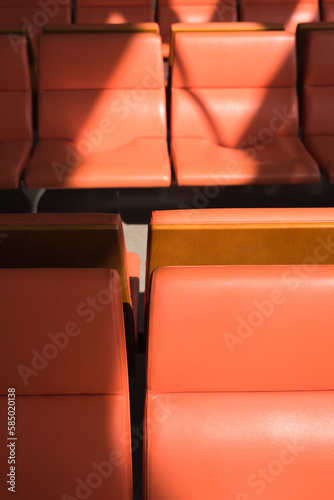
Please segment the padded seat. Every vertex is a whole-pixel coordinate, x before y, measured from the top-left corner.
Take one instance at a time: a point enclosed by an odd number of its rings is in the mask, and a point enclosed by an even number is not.
[[[295,32],[298,24],[319,21],[319,5],[318,0],[284,0],[279,2],[276,0],[242,0],[240,7],[240,11],[241,21],[266,23],[271,22],[282,23],[289,32]]]
[[[24,177],[27,188],[107,188],[169,186],[171,179],[171,169],[168,155],[163,64],[161,54],[161,44],[159,35],[142,29],[140,25],[124,32],[72,32],[46,33],[41,40],[39,86],[39,141]]]
[[[333,293],[334,266],[318,266],[303,279],[295,280],[290,266],[258,266],[214,267],[157,268],[153,275],[150,299],[144,453],[144,498],[148,500],[200,499],[207,498],[218,500],[224,498],[249,500],[261,494],[265,500],[333,498],[332,466],[334,455],[333,335],[334,315],[330,297]]]
[[[8,34],[0,34],[0,65],[2,69],[0,77],[0,108],[3,118],[0,127],[0,189],[18,189],[20,179],[29,158],[33,142],[31,89],[27,49],[27,39],[23,36],[15,35],[17,44],[15,51]]]
[[[0,268],[100,268],[115,269],[120,276],[130,370],[132,375],[135,369],[135,353],[138,337],[139,277],[139,256],[126,251],[122,222],[119,215],[95,214],[8,214],[0,216],[0,233],[7,235],[1,246]]]
[[[310,31],[309,36],[306,57],[304,77],[303,108],[303,130],[304,142],[309,151],[316,159],[329,182],[334,183],[334,127],[333,123],[334,103],[334,64],[331,55],[334,49],[334,29],[322,31]]]
[[[8,421],[8,388],[15,388],[16,417],[15,438],[15,473],[16,479],[15,496],[18,500],[43,499],[55,500],[88,497],[97,491],[99,499],[132,500],[132,467],[128,375],[123,316],[121,284],[116,270],[100,269],[0,269],[2,316],[0,367],[0,424],[0,461],[3,475],[9,474]],[[12,498],[13,492],[8,490],[9,484],[4,486],[1,496],[4,500]],[[95,311],[89,303],[89,298],[95,301]]]
[[[177,159],[178,173],[178,185],[184,185],[201,186],[209,184],[215,185],[282,184],[288,183],[303,184],[305,180],[305,171],[310,170],[309,183],[318,182],[320,173],[314,167],[314,160],[305,153],[305,149],[298,137],[283,136],[276,138],[268,145],[258,144],[258,149],[234,149],[219,146],[202,139],[173,139],[172,156]]]
[[[169,185],[170,181],[170,167],[166,168],[169,164],[169,158],[165,139],[153,138],[138,138],[115,149],[92,150],[89,154],[83,156],[75,143],[68,141],[46,140],[40,141],[37,145],[26,176],[26,183],[28,187],[53,189],[62,188],[140,187]],[[163,172],[160,178],[156,176],[158,172]],[[49,165],[53,168],[45,168]]]
[[[295,40],[292,34],[276,31],[216,32],[176,32],[172,71],[172,86],[171,149],[177,185],[187,186],[202,185],[264,184],[312,184],[320,181],[319,167],[298,138],[298,109],[296,89],[296,73]],[[219,59],[221,64],[214,64]]]
[[[77,0],[76,2],[75,17],[76,23],[113,23],[129,23],[152,22],[154,21],[154,11],[153,0]]]

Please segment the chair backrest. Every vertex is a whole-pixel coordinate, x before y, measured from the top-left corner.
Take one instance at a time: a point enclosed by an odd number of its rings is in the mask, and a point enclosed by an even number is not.
[[[262,22],[273,22],[282,23],[288,31],[295,32],[298,24],[301,23],[319,21],[319,4],[318,0],[285,0],[281,1],[275,0],[242,0],[240,8],[241,21]]]
[[[170,65],[174,64],[173,63],[174,48],[175,34],[181,32],[205,32],[240,31],[283,31],[284,27],[282,24],[272,23],[267,24],[239,22],[216,22],[214,23],[197,23],[193,24],[185,23],[176,23],[171,26],[170,56]]]
[[[1,24],[19,25],[33,28],[33,31],[40,32],[41,29],[48,24],[71,23],[71,0],[54,0],[49,1],[33,0],[0,0],[0,14]]]
[[[14,26],[24,31],[28,31],[33,54],[33,59],[38,68],[38,62],[39,44],[40,36],[44,28],[49,25],[65,24],[70,24],[72,19],[71,4],[71,0],[0,0],[0,24],[4,26]],[[36,76],[33,82],[35,88],[36,85]]]
[[[174,23],[197,23],[220,22],[237,22],[237,4],[235,0],[158,0],[157,8],[158,20],[160,27],[163,41],[168,42],[170,38],[171,26]]]
[[[151,137],[166,138],[166,126],[163,64],[161,54],[161,42],[158,34],[147,32],[136,32],[134,27],[132,32],[72,33],[44,34],[41,40],[39,86],[39,139],[59,139],[71,141],[77,145],[79,153],[85,154],[85,145],[89,141],[97,151],[121,147],[138,137],[144,138]],[[101,134],[103,130],[103,141],[96,141],[96,134]]]
[[[190,498],[194,500],[226,498],[248,500],[265,491],[263,498],[270,500],[305,498],[311,500],[320,493],[322,498],[331,498],[334,493],[331,465],[334,459],[334,404],[333,400],[334,370],[332,361],[334,350],[334,313],[330,298],[334,290],[334,266],[318,267],[304,279],[295,280],[292,266],[211,267],[161,268],[154,272],[150,299],[146,401],[145,449],[145,498]]]
[[[303,92],[305,64],[306,53],[306,49],[308,42],[309,34],[313,31],[334,30],[334,22],[328,22],[320,21],[318,22],[302,23],[298,25],[296,32],[297,63],[298,81],[298,94],[300,110],[301,110],[300,116],[302,119],[303,105]]]
[[[298,111],[296,87],[296,64],[294,35],[285,32],[273,31],[223,32],[184,32],[176,33],[172,71],[172,105],[171,128],[172,138],[188,137],[203,139],[221,146],[233,148],[240,147],[248,136],[258,136],[258,131],[274,123],[275,135],[293,136],[298,134]]]
[[[334,1],[332,0],[321,0],[321,4],[322,20],[325,21],[334,21]]]
[[[119,215],[95,214],[67,214],[12,214],[0,215],[0,240],[1,244],[0,261],[0,268],[104,268],[117,270],[121,283],[121,290],[126,328],[130,370],[134,366],[135,322],[130,288],[127,258],[122,222]]]
[[[333,120],[334,108],[334,63],[332,55],[334,50],[334,29],[322,31],[310,31],[307,44],[304,77],[303,106],[303,132],[305,136],[326,135],[334,135],[334,124]]]
[[[104,269],[0,269],[2,287],[0,293],[2,308],[2,345],[0,360],[1,414],[7,413],[8,401],[6,395],[15,393],[17,415],[13,441],[9,441],[14,451],[16,476],[16,495],[19,500],[29,497],[54,499],[81,498],[99,487],[99,498],[104,499],[112,497],[119,500],[131,500],[132,496],[130,421],[127,366],[122,301],[121,284],[116,271]],[[9,448],[1,451],[1,463],[5,463],[4,458]],[[3,498],[9,498],[11,491],[5,491]],[[1,432],[7,440],[8,433]]]
[[[0,78],[0,107],[3,118],[0,125],[0,141],[23,140],[32,140],[32,106],[31,89],[29,67],[27,49],[27,39],[23,36],[13,35],[9,34],[0,34],[0,65],[1,69]]]
[[[153,0],[76,0],[75,17],[77,23],[129,23],[152,22],[154,21],[154,9]]]

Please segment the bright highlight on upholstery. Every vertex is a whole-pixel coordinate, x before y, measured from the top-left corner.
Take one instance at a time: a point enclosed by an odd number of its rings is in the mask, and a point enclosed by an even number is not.
[[[12,43],[12,38],[4,34],[0,34],[0,107],[2,118],[0,128],[0,189],[18,189],[20,178],[29,157],[33,142],[31,89],[26,38],[15,34],[15,49]]]
[[[184,186],[211,185],[282,184],[312,184],[320,181],[319,168],[298,137],[298,109],[296,85],[295,35],[279,31],[223,32],[175,32],[175,40],[172,75],[171,134],[171,150],[177,184]]]
[[[170,64],[172,67],[174,56],[174,42],[176,33],[183,32],[220,32],[224,31],[228,32],[249,31],[284,31],[284,25],[277,23],[271,23],[261,24],[263,23],[230,22],[226,23],[222,22],[216,22],[214,23],[197,23],[193,24],[185,23],[176,23],[171,26],[170,55]]]
[[[169,57],[171,28],[174,23],[184,23],[191,24],[216,22],[237,22],[237,5],[235,0],[158,0],[157,11],[157,16],[162,38],[163,46],[163,53],[164,57]]]
[[[263,500],[313,500],[319,496],[327,500],[333,497],[332,465],[334,460],[333,334],[334,316],[331,297],[334,291],[334,266],[318,266],[303,279],[297,280],[291,273],[291,266],[231,266],[227,267],[195,267],[159,268],[153,273],[149,317],[144,464],[144,500],[203,499],[219,500],[226,499],[250,500],[261,494]]]
[[[172,177],[168,155],[164,79],[160,36],[154,33],[142,32],[140,26],[138,32],[134,26],[132,32],[102,32],[45,34],[41,40],[39,87],[39,139],[25,176],[27,188],[76,188],[147,187],[168,186]]]
[[[85,498],[97,493],[100,500],[132,500],[132,468],[128,376],[120,280],[115,270],[99,269],[1,269],[2,347],[0,354],[0,372],[1,390],[0,403],[1,445],[0,454],[2,473],[6,475],[8,454],[7,427],[7,389],[14,386],[16,397],[16,488],[15,497],[19,500],[37,499],[66,500]],[[92,311],[87,301],[93,297],[99,306],[99,311]],[[7,500],[14,495],[4,487],[0,497]]]
[[[154,21],[154,11],[153,0],[76,0],[75,15],[76,23],[129,23],[152,22]]]
[[[317,161],[329,182],[334,183],[334,123],[333,119],[334,111],[334,29],[330,30],[310,31],[307,45],[304,75],[303,104],[303,126],[304,142],[307,148]]]
[[[282,23],[288,31],[295,32],[298,24],[301,23],[319,21],[319,0],[242,0],[240,6],[240,11],[241,21],[256,22],[260,22],[264,23],[269,22],[273,22]]]

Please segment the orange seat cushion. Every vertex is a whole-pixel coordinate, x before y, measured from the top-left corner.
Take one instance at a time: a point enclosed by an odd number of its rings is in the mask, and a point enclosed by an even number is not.
[[[169,186],[171,174],[166,140],[157,138],[139,138],[115,149],[106,149],[98,151],[87,141],[87,149],[90,153],[82,155],[82,149],[70,141],[49,140],[40,141],[37,145],[25,177],[26,186],[33,188],[108,188]]]
[[[316,183],[320,181],[320,175],[318,165],[306,150],[299,138],[295,137],[284,136],[275,138],[270,144],[257,144],[255,148],[239,149],[228,148],[200,139],[174,139],[172,147],[177,183],[184,186],[205,185],[234,185],[257,184],[299,184]]]

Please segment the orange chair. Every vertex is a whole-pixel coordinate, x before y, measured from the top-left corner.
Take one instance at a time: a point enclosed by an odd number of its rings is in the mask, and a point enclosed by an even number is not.
[[[158,0],[157,9],[157,15],[161,33],[163,45],[163,56],[169,58],[171,27],[173,23],[197,23],[220,22],[233,22],[237,21],[237,2],[233,0]]]
[[[71,0],[0,0],[0,24],[21,27],[23,31],[29,30],[36,58],[38,54],[38,46],[40,34],[45,26],[49,25],[58,24],[71,23]]]
[[[319,21],[319,5],[318,0],[285,0],[281,1],[273,0],[242,0],[240,10],[241,21],[256,22],[260,22],[264,23],[269,22],[273,22],[282,23],[288,31],[295,32],[298,24],[301,23]]]
[[[322,20],[325,21],[334,21],[334,1],[332,0],[321,0]]]
[[[26,28],[34,28],[34,32],[38,31],[48,24],[56,24],[71,23],[71,0],[0,0],[0,17],[2,25],[21,25]]]
[[[280,31],[216,32],[185,32],[175,33],[172,73],[171,139],[171,150],[177,184],[185,186],[206,185],[259,184],[301,184],[316,183],[320,181],[320,172],[317,164],[307,151],[298,136],[298,109],[296,87],[295,35]]]
[[[128,376],[123,317],[121,285],[117,271],[104,269],[0,269],[1,285],[0,294],[2,309],[2,348],[0,354],[0,375],[1,387],[0,410],[0,463],[5,480],[0,498],[8,500],[14,495],[10,481],[14,483],[15,499],[22,500],[38,499],[63,500],[86,498],[97,495],[100,500],[132,500],[132,468]],[[16,422],[6,420],[14,399],[16,408]],[[15,394],[15,398],[8,398],[7,394]],[[94,301],[96,308],[92,308],[90,301]]]
[[[71,214],[12,214],[0,215],[0,234],[4,236],[1,240],[0,268],[100,268],[115,269],[120,276],[129,363],[131,373],[135,372],[135,355],[138,338],[139,282],[140,270],[140,262],[137,254],[126,251],[122,223],[119,215],[99,214]]]
[[[334,49],[334,29],[322,31],[311,31],[309,34],[304,73],[303,110],[303,128],[304,142],[309,151],[316,159],[330,183],[334,183],[334,125],[333,121],[334,105],[334,65],[332,56]]]
[[[76,23],[129,23],[152,22],[154,21],[154,13],[153,0],[76,0],[76,16],[75,14]]]
[[[19,185],[20,178],[28,160],[33,145],[32,106],[32,100],[26,37],[15,35],[15,46],[12,38],[6,34],[0,34],[0,65],[1,69],[0,82],[0,106],[2,117],[0,128],[0,189],[16,189]]]
[[[334,342],[334,314],[331,298],[334,292],[334,266],[316,266],[303,280],[293,277],[293,266],[216,267],[159,268],[153,274],[149,322],[144,457],[144,500],[164,499],[220,500],[224,499],[251,500],[261,495],[262,500],[312,500],[319,498],[330,500],[334,495],[332,468],[334,461],[334,370],[333,366]]]
[[[155,32],[143,30],[140,25],[124,32],[114,31],[111,26],[109,32],[65,33],[48,33],[43,35],[41,41],[39,84],[39,140],[24,177],[27,188],[108,188],[169,186],[171,175],[167,144],[163,63],[161,55],[161,41],[154,24]]]

